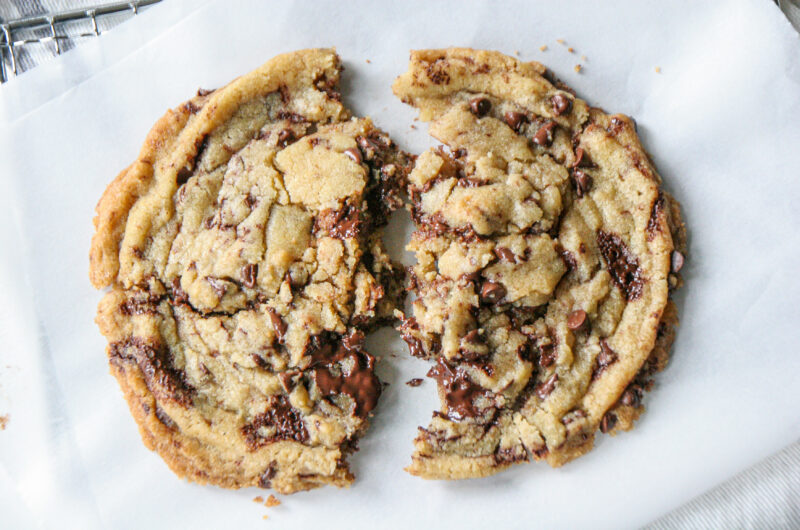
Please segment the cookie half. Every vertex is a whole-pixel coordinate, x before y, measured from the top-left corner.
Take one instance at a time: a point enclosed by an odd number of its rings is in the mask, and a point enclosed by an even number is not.
[[[331,484],[344,487],[354,479],[344,458],[354,450],[382,390],[374,371],[375,358],[363,349],[363,336],[372,326],[390,319],[402,292],[403,270],[386,256],[379,234],[388,213],[402,204],[398,195],[413,161],[367,119],[351,118],[337,90],[341,66],[335,51],[319,49],[281,55],[217,91],[205,91],[164,115],[152,129],[137,160],[110,184],[98,205],[90,257],[90,277],[96,288],[111,287],[99,305],[97,323],[109,342],[108,358],[147,446],[159,453],[176,474],[197,482],[230,487],[263,486],[285,493]]]
[[[412,354],[435,362],[428,375],[437,381],[441,407],[427,428],[421,428],[408,472],[429,479],[452,479],[487,476],[519,462],[542,459],[556,467],[591,450],[596,433],[629,430],[642,411],[642,392],[651,386],[651,375],[664,367],[677,320],[670,292],[681,284],[678,272],[684,261],[685,232],[676,201],[662,189],[660,178],[639,141],[632,120],[591,107],[536,63],[524,63],[496,52],[455,49],[412,51],[409,70],[394,83],[394,91],[403,101],[419,109],[421,120],[431,122],[430,133],[446,145],[420,154],[408,181],[416,230],[407,248],[417,254],[410,281],[416,300],[401,329]]]

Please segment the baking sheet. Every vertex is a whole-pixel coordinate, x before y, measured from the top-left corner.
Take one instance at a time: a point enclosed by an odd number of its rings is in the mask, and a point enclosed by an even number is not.
[[[0,132],[0,184],[0,293],[0,415],[9,414],[7,429],[0,432],[0,526],[100,528],[187,527],[405,527],[420,523],[444,527],[617,527],[642,525],[800,437],[799,332],[800,194],[796,149],[800,139],[800,39],[771,1],[751,0],[724,2],[569,2],[297,2],[221,1],[190,4],[170,0],[189,14],[170,27],[147,34],[147,19],[163,8],[159,5],[119,30],[147,37],[99,40],[111,58],[99,64],[89,60],[70,88],[56,96],[48,81],[60,83],[65,61],[80,69],[83,56],[98,52],[83,46],[0,89],[0,108],[7,119]],[[427,364],[409,357],[396,333],[385,329],[369,339],[370,350],[385,357],[378,372],[389,383],[372,426],[351,463],[359,479],[350,490],[323,489],[282,498],[283,505],[268,510],[250,500],[264,490],[227,491],[177,480],[158,456],[145,449],[104,357],[105,342],[92,322],[100,294],[91,288],[87,276],[92,209],[108,182],[135,157],[148,129],[163,112],[201,88],[217,87],[282,51],[335,44],[345,63],[344,100],[356,114],[370,116],[405,148],[417,152],[432,144],[422,123],[412,128],[415,113],[391,96],[390,83],[406,68],[408,49],[456,45],[495,49],[545,63],[592,104],[633,115],[667,187],[682,203],[691,238],[683,290],[677,296],[682,321],[669,365],[646,400],[648,410],[632,433],[600,438],[595,451],[556,471],[543,464],[522,465],[492,478],[448,483],[422,481],[404,473],[417,425],[426,424],[436,404],[433,381],[412,389],[402,383],[427,371]],[[390,237],[394,255],[409,262],[401,247],[410,227],[402,216],[394,219]]]

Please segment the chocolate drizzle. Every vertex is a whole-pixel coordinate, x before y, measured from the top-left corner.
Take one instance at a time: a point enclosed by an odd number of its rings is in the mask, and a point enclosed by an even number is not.
[[[600,252],[604,259],[614,282],[623,292],[629,302],[635,300],[641,296],[644,282],[638,260],[630,251],[619,236],[598,230],[597,235],[597,241]]]

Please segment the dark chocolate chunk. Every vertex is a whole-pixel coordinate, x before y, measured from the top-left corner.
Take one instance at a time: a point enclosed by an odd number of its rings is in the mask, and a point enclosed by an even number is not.
[[[491,304],[498,303],[506,294],[506,290],[504,286],[499,283],[487,280],[482,284],[480,292],[480,298],[482,302]]]
[[[436,365],[428,372],[427,376],[435,379],[444,395],[447,408],[446,416],[450,419],[458,421],[468,417],[474,417],[479,415],[483,412],[475,405],[474,401],[477,397],[488,395],[488,390],[472,382],[462,368],[449,366],[443,359],[439,358]]]
[[[613,429],[617,422],[617,418],[615,414],[609,412],[604,415],[600,423],[600,428],[601,432],[606,433]]]
[[[613,364],[617,361],[618,357],[617,353],[610,347],[605,339],[600,339],[599,344],[600,342],[601,351],[595,359],[595,365],[592,376],[592,380],[597,379],[607,367]]]
[[[359,150],[354,148],[349,148],[344,151],[344,154],[353,160],[357,164],[362,164],[362,156]]]
[[[286,331],[287,331],[287,325],[272,307],[267,307],[267,311],[269,315],[272,325],[279,343],[283,343]]]
[[[482,343],[482,340],[479,329],[473,329],[464,336],[464,341],[469,343],[478,344]]]
[[[629,250],[626,244],[617,236],[598,229],[597,236],[598,247],[615,284],[622,290],[629,302],[635,300],[641,296],[644,282],[637,258]]]
[[[572,106],[572,102],[569,98],[562,94],[556,94],[551,97],[551,103],[553,107],[554,113],[557,116],[559,116],[570,110]]]
[[[364,352],[356,351],[349,351],[343,347],[340,347],[327,365],[313,370],[313,378],[321,394],[325,396],[331,396],[343,394],[350,396],[355,403],[353,411],[355,415],[363,418],[376,406],[382,390],[381,382],[374,373],[374,357]],[[331,371],[333,361],[349,360],[338,367],[338,375]]]
[[[534,390],[539,399],[544,400],[552,393],[558,380],[558,373],[554,373],[549,376],[547,380],[537,385]]]
[[[228,283],[224,280],[214,277],[210,276],[206,276],[205,279],[207,283],[211,286],[218,298],[223,298],[226,293],[228,289]]]
[[[469,103],[470,111],[478,117],[483,117],[490,111],[491,107],[491,103],[488,98],[482,97],[477,97],[470,100]]]
[[[526,115],[522,113],[514,111],[507,111],[504,115],[504,120],[515,132],[519,132],[522,125],[528,122],[528,119]]]
[[[340,239],[351,238],[356,237],[361,229],[362,223],[358,209],[347,204],[338,210],[328,209],[324,210],[315,218],[315,230],[322,230],[327,232],[332,237],[336,237]]]
[[[555,362],[557,355],[557,349],[555,343],[550,343],[550,344],[539,346],[540,355],[539,356],[539,363],[541,367],[546,368],[550,366]]]
[[[589,192],[593,183],[592,177],[583,171],[578,169],[572,169],[572,177],[575,184],[577,197],[581,198]]]
[[[553,142],[554,130],[557,124],[553,121],[548,121],[542,126],[538,129],[533,138],[533,142],[539,146],[546,147],[550,145]]]
[[[258,273],[258,264],[248,264],[243,267],[241,272],[242,282],[244,286],[253,289],[256,285]]]
[[[260,476],[259,479],[259,487],[267,489],[272,487],[271,481],[276,474],[276,462],[272,461]]]
[[[571,167],[573,168],[582,167],[586,168],[591,167],[595,167],[589,156],[582,147],[577,147],[575,151],[575,159]]]
[[[658,232],[660,232],[660,220],[663,216],[662,215],[665,205],[665,198],[662,191],[659,190],[658,194],[652,205],[650,214],[646,228],[647,236],[647,241],[652,241]]]
[[[193,168],[188,167],[184,166],[177,171],[176,178],[176,185],[179,187],[186,183],[193,174]]]
[[[631,406],[635,408],[639,406],[641,402],[642,396],[642,389],[639,385],[633,384],[625,391],[619,401],[624,405]]]
[[[448,65],[447,60],[443,57],[438,58],[426,67],[426,73],[431,81],[433,83],[438,85],[443,84],[448,84],[451,78],[449,74],[446,70]]]
[[[162,344],[151,344],[138,337],[130,337],[130,338],[110,344],[109,359],[111,363],[121,367],[123,363],[135,364],[142,374],[146,385],[153,395],[159,400],[171,400],[185,407],[191,406],[195,389],[186,382],[185,372],[172,366],[172,358],[166,346]]]
[[[516,257],[514,253],[509,248],[505,247],[495,247],[493,251],[499,260],[508,262],[512,263],[516,263]]]
[[[582,309],[578,309],[570,313],[567,318],[567,327],[571,330],[575,331],[580,330],[584,328],[588,322],[587,312]]]
[[[278,146],[285,147],[295,139],[295,133],[290,129],[284,129],[279,132],[278,137]]]
[[[285,395],[270,397],[268,408],[262,413],[256,416],[253,421],[243,426],[241,431],[246,443],[251,451],[275,441],[288,440],[304,443],[310,439],[300,412],[293,408]],[[266,431],[275,431],[266,436],[262,433]]]

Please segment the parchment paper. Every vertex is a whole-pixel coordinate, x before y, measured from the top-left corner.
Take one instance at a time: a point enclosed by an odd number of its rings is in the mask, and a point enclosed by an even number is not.
[[[621,527],[644,524],[800,437],[799,264],[800,40],[772,2],[761,0],[718,2],[513,2],[221,1],[191,4],[173,1],[164,3],[189,14],[169,28],[146,29],[162,5],[126,24],[124,38],[99,38],[110,60],[83,61],[98,49],[81,47],[0,89],[0,107],[7,119],[0,132],[0,253],[0,415],[9,414],[8,428],[0,433],[0,527],[94,528],[259,528],[399,528],[434,524],[439,528]],[[432,380],[412,389],[402,383],[427,371],[426,363],[409,358],[396,333],[387,329],[370,338],[369,348],[384,358],[378,371],[389,384],[371,427],[352,463],[358,479],[350,490],[324,489],[282,498],[283,505],[269,510],[250,501],[263,490],[228,491],[177,480],[157,455],[145,449],[104,357],[105,342],[92,322],[100,295],[86,278],[93,207],[110,180],[135,157],[150,126],[164,112],[201,88],[217,87],[281,52],[307,47],[335,45],[345,62],[344,99],[357,115],[369,115],[405,148],[417,152],[432,144],[422,123],[411,129],[415,113],[391,96],[390,83],[406,68],[408,49],[460,45],[495,49],[544,62],[591,103],[636,117],[642,137],[670,191],[681,201],[691,238],[684,287],[678,298],[681,321],[671,363],[646,399],[648,410],[632,433],[600,438],[594,451],[557,471],[542,464],[522,465],[492,478],[457,482],[426,482],[403,473],[417,426],[426,424],[437,403]],[[402,216],[393,220],[390,237],[394,255],[410,262],[401,247],[410,227]],[[69,88],[56,94],[49,82],[61,83],[65,61],[80,71]]]

